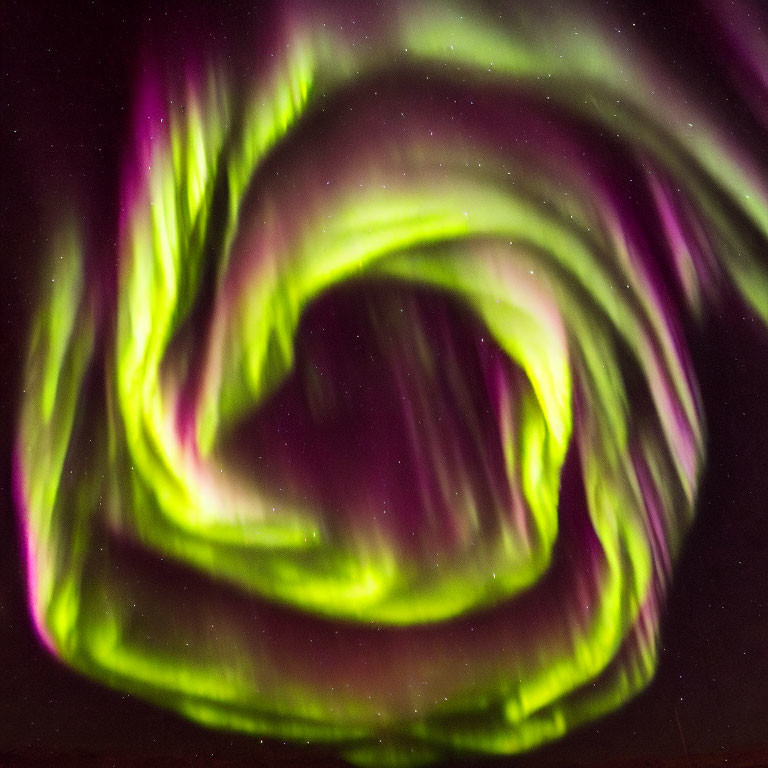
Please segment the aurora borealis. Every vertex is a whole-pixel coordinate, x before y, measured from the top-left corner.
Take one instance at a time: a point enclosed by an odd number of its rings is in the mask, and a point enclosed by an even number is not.
[[[683,330],[732,288],[764,320],[766,209],[762,159],[648,47],[616,45],[608,22],[587,5],[543,13],[525,4],[507,5],[502,18],[486,9],[396,4],[351,26],[324,5],[284,7],[279,31],[251,69],[232,67],[220,49],[147,66],[137,88],[120,189],[115,291],[93,269],[76,211],[61,221],[49,254],[54,265],[31,327],[15,454],[15,483],[26,551],[29,606],[40,637],[59,658],[87,675],[213,726],[293,740],[328,743],[355,764],[415,764],[457,754],[510,754],[534,748],[624,704],[650,681],[658,662],[660,619],[676,558],[692,520],[705,453],[702,405]],[[739,86],[746,94],[762,88],[760,40],[739,38]]]

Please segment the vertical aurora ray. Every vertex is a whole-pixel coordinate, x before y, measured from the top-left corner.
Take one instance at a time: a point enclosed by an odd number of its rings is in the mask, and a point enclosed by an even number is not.
[[[651,680],[658,655],[658,622],[676,555],[692,519],[703,452],[701,407],[681,328],[731,282],[763,320],[768,316],[763,250],[768,232],[765,180],[757,160],[640,45],[620,49],[587,10],[542,14],[521,3],[504,23],[476,12],[394,4],[384,23],[343,29],[322,5],[287,14],[283,38],[251,81],[222,64],[188,71],[185,79],[148,75],[137,98],[135,137],[122,188],[118,291],[113,299],[85,279],[84,247],[74,226],[64,227],[52,254],[57,267],[32,326],[16,453],[15,479],[27,553],[30,609],[41,637],[56,655],[83,673],[212,725],[276,737],[331,743],[357,764],[417,764],[457,753],[513,753],[531,749],[621,705]],[[741,53],[749,90],[762,88],[758,41]]]

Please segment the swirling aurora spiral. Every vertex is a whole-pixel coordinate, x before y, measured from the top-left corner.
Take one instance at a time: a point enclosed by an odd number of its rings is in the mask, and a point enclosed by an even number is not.
[[[122,186],[118,294],[112,299],[84,274],[82,239],[75,227],[63,228],[54,255],[55,271],[32,328],[16,456],[16,483],[26,543],[30,607],[40,636],[57,656],[86,674],[212,725],[294,740],[332,743],[358,764],[415,764],[457,753],[512,753],[530,749],[618,706],[647,684],[656,666],[659,616],[674,559],[692,517],[703,448],[701,410],[681,328],[728,278],[764,317],[765,274],[759,255],[768,230],[763,181],[749,155],[644,51],[618,49],[599,21],[583,15],[529,13],[522,5],[506,20],[403,3],[376,29],[342,27],[317,8],[286,18],[285,36],[252,82],[214,63],[175,89],[156,74],[145,81],[137,106],[136,145]],[[379,287],[377,344],[395,336],[381,373],[399,381],[399,412],[379,414],[370,475],[343,471],[332,483],[355,514],[345,517],[325,497],[304,493],[298,471],[280,487],[237,454],[241,426],[273,403],[298,367],[297,337],[313,306],[345,285]],[[304,401],[320,429],[340,406],[312,366],[304,365]],[[403,459],[415,490],[382,510],[381,466]],[[448,331],[440,347],[423,309],[432,300],[445,328],[463,307],[473,342]],[[387,421],[405,423],[411,445],[393,444]],[[467,369],[482,373],[470,388]],[[347,355],[342,339],[331,356]]]

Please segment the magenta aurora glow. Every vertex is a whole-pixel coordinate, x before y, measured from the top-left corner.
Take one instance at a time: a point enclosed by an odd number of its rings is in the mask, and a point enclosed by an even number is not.
[[[327,743],[358,765],[415,765],[457,754],[510,754],[532,749],[622,705],[650,681],[659,657],[659,621],[677,555],[693,517],[704,452],[703,412],[683,329],[731,290],[764,321],[768,315],[766,169],[758,151],[637,40],[621,45],[593,4],[545,12],[525,2],[505,6],[504,13],[394,2],[381,12],[348,16],[321,4],[285,4],[278,30],[248,66],[233,66],[222,46],[199,53],[151,51],[137,94],[119,201],[116,291],[94,275],[76,210],[61,221],[30,335],[15,455],[15,484],[26,552],[29,606],[40,638],[55,655],[84,674],[215,727],[292,740]],[[734,79],[749,104],[765,96],[768,50],[737,14],[731,21]]]

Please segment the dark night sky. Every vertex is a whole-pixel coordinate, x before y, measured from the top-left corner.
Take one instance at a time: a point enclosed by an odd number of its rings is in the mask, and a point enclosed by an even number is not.
[[[46,242],[46,229],[61,195],[81,194],[96,254],[108,253],[114,241],[118,168],[128,132],[127,118],[142,34],[156,30],[173,40],[176,14],[161,3],[141,1],[117,11],[106,3],[6,3],[0,12],[0,228],[4,277],[0,282],[0,424],[6,468],[2,476],[0,587],[0,752],[35,757],[66,753],[100,753],[119,759],[137,755],[198,761],[246,759],[265,764],[326,764],[326,755],[196,727],[175,715],[86,681],[59,665],[36,643],[26,612],[10,483],[10,459],[24,338],[32,304],[34,279]],[[737,309],[735,298],[711,316],[704,329],[690,328],[689,338],[706,406],[709,445],[696,522],[679,563],[663,626],[663,651],[657,676],[649,689],[620,711],[527,758],[508,762],[512,765],[544,765],[632,756],[675,756],[683,753],[681,729],[689,752],[726,755],[757,746],[768,750],[768,525],[764,508],[768,494],[768,334],[748,311]],[[703,88],[725,88],[693,29],[691,3],[639,4],[626,3],[622,11],[639,19],[639,34],[675,53],[669,66],[697,72]],[[256,5],[220,3],[215,14],[226,21],[212,31],[223,39],[245,19],[264,12]],[[196,19],[205,15],[199,5],[191,13]]]

